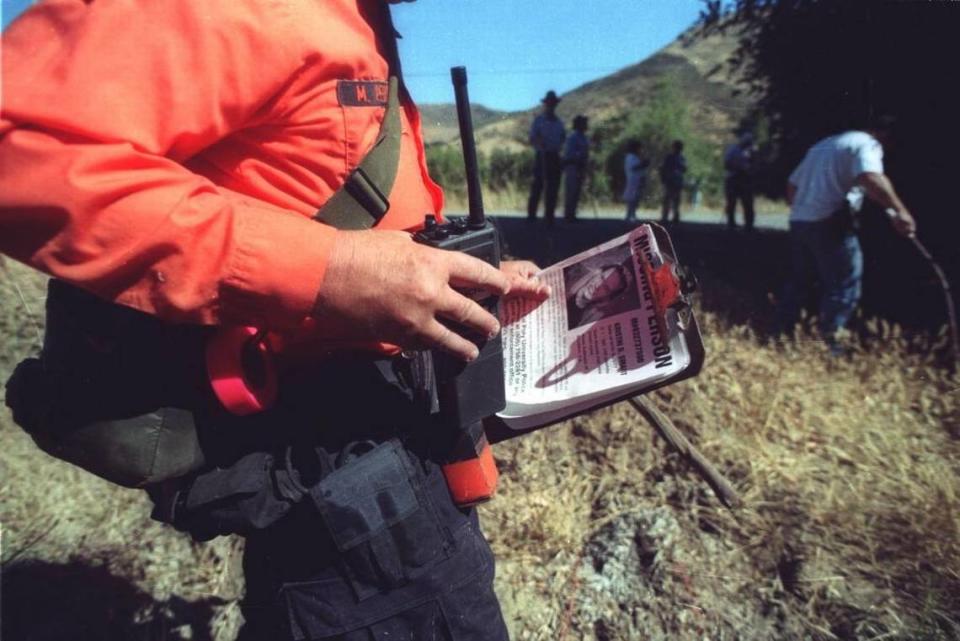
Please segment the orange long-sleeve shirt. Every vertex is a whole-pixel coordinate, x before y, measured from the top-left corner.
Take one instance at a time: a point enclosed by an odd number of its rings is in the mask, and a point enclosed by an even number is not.
[[[107,298],[177,322],[259,324],[277,328],[297,326],[312,309],[337,232],[311,218],[373,145],[385,111],[382,104],[342,101],[344,83],[355,80],[385,81],[389,65],[375,31],[382,4],[371,0],[127,0],[46,0],[30,8],[2,34],[2,93],[0,105],[0,252]],[[427,175],[417,109],[407,101],[402,112],[401,158],[390,209],[377,228],[408,229],[419,226],[425,213],[442,210],[442,193]]]

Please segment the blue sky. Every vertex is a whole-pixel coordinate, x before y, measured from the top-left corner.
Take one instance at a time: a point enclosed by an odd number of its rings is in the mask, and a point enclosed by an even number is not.
[[[549,88],[561,93],[637,62],[669,43],[696,20],[703,5],[702,0],[420,0],[394,6],[395,25],[404,37],[400,45],[405,75],[414,97],[420,103],[453,102],[448,68],[457,64],[467,66],[471,101],[496,109],[517,110],[536,106]],[[29,4],[31,0],[1,0],[4,27]]]

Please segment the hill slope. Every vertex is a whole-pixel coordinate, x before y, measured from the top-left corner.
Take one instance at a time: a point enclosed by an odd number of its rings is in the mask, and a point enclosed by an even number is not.
[[[694,132],[707,139],[719,142],[727,138],[731,130],[751,106],[736,77],[728,74],[725,63],[736,47],[736,36],[732,34],[714,34],[705,38],[695,38],[689,31],[666,47],[640,62],[583,85],[565,94],[557,112],[568,124],[576,114],[584,114],[596,122],[643,106],[658,82],[670,77],[689,106]],[[476,105],[473,112],[478,147],[485,151],[499,147],[515,150],[525,146],[527,129],[539,106],[527,110],[509,113],[493,111]],[[425,135],[428,142],[441,142],[454,140],[457,134],[455,109],[453,105],[423,105]]]
[[[455,104],[427,104],[418,106],[422,122],[424,135],[427,143],[446,142],[453,140],[458,136],[458,124]],[[472,118],[475,129],[481,128],[487,125],[511,117],[508,112],[490,109],[482,105],[473,104],[471,111]]]

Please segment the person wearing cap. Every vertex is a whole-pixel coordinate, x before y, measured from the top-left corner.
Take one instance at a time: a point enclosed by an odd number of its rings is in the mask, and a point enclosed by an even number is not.
[[[897,194],[891,181],[884,173],[883,146],[891,140],[894,122],[892,117],[884,116],[872,120],[867,127],[827,137],[814,144],[790,175],[786,187],[786,198],[791,207],[789,219],[792,269],[777,306],[775,333],[790,332],[797,321],[805,294],[816,279],[820,282],[819,329],[832,354],[841,355],[844,351],[836,336],[852,315],[860,299],[863,270],[863,255],[856,231],[855,211],[859,210],[864,195],[893,213],[891,224],[899,234],[910,237],[916,230],[916,222]]]
[[[589,155],[589,142],[585,133],[588,127],[588,118],[584,115],[577,115],[573,121],[573,130],[567,138],[563,155],[565,200],[564,205],[564,218],[567,222],[576,220],[576,212],[581,193],[582,185],[586,175]]]
[[[744,230],[753,231],[755,218],[754,207],[754,188],[753,181],[755,148],[753,135],[749,132],[743,132],[736,143],[729,145],[725,151],[724,156],[726,206],[725,211],[729,229],[736,229],[735,211],[738,199],[742,205],[744,218]]]
[[[532,221],[536,219],[539,202],[542,192],[544,196],[544,215],[549,225],[553,223],[562,172],[561,153],[566,137],[565,127],[562,121],[556,114],[556,108],[561,100],[551,89],[541,101],[544,109],[534,120],[529,131],[529,141],[534,151],[533,179],[528,200],[528,220]]]
[[[444,320],[486,337],[499,332],[499,320],[462,291],[543,298],[549,292],[533,278],[533,264],[506,262],[498,269],[474,257],[413,242],[428,213],[442,220],[443,193],[428,175],[419,115],[402,81],[389,3],[382,0],[211,0],[127,0],[120,2],[37,2],[2,33],[0,140],[0,252],[52,276],[43,351],[18,365],[5,390],[14,418],[45,450],[123,485],[146,488],[155,506],[152,516],[203,541],[224,534],[244,535],[244,641],[336,638],[506,640],[507,632],[493,589],[494,562],[474,509],[456,505],[443,478],[427,349],[441,350],[465,361],[477,358],[477,345]],[[258,328],[275,339],[280,394],[273,405],[250,415],[230,415],[212,394],[203,348],[230,328]],[[240,361],[259,352],[238,348],[232,355]]]

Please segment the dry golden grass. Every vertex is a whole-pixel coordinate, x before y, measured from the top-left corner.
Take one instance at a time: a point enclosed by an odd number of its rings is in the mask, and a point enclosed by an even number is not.
[[[515,602],[505,599],[519,639],[554,639],[558,630],[567,629],[569,638],[787,639],[960,638],[960,447],[956,431],[960,409],[960,385],[894,331],[873,351],[842,362],[827,357],[818,342],[763,347],[746,329],[724,326],[708,315],[705,325],[709,362],[700,377],[656,393],[657,402],[739,488],[745,507],[729,513],[661,445],[626,403],[499,448],[498,456],[507,472],[501,497],[486,509],[487,527],[501,563],[501,593],[518,595]],[[653,604],[614,598],[610,615],[580,608],[597,602],[581,593],[596,572],[579,560],[604,526],[621,521],[620,536],[636,536],[638,521],[623,518],[630,513],[645,515],[639,525],[673,520],[674,533],[635,555],[642,566],[644,554],[656,555],[648,570],[622,575],[637,582],[631,589],[652,595]],[[631,611],[639,607],[659,610],[652,626],[632,629]]]
[[[746,329],[706,315],[703,320],[709,359],[700,377],[655,393],[656,402],[737,487],[745,502],[737,512],[726,511],[686,465],[669,452],[628,405],[621,404],[497,447],[502,474],[500,495],[481,510],[485,527],[499,560],[497,586],[514,640],[739,639],[960,639],[960,381],[932,365],[931,346],[878,322],[871,347],[847,360],[829,359],[816,341],[766,346]],[[212,639],[232,640],[238,622],[235,565],[240,541],[224,539],[200,546],[148,520],[149,502],[138,492],[116,488],[40,453],[4,412],[0,413],[3,535],[5,631],[10,635],[9,606],[26,587],[5,577],[26,560],[104,568],[144,598],[124,608],[103,603],[113,618],[101,625],[127,639],[202,638],[203,620],[191,623],[174,606],[177,600],[210,606]],[[41,295],[40,281],[19,265],[0,266],[0,376],[34,347]],[[23,310],[20,292],[34,313]]]

